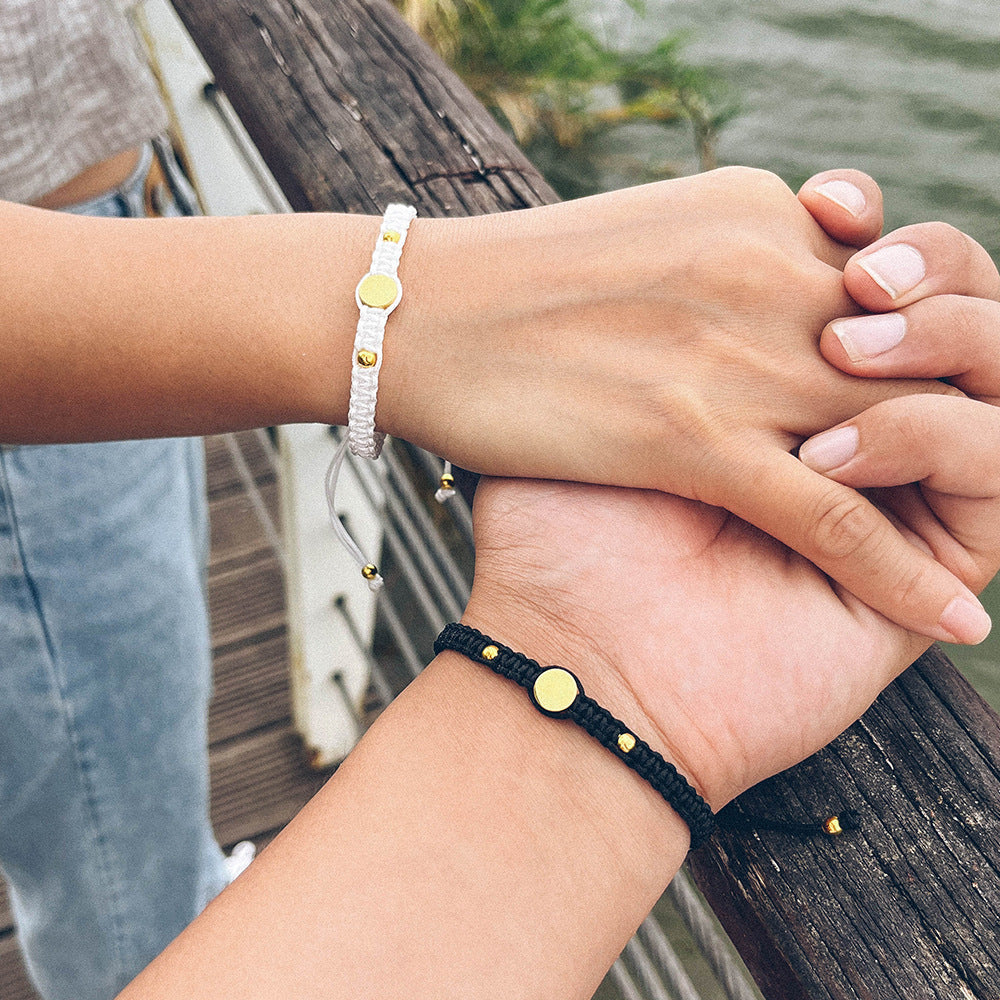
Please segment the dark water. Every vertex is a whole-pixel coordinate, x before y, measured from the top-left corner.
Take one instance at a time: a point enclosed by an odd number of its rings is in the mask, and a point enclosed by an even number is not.
[[[931,219],[945,220],[975,237],[1000,262],[1000,0],[734,0],[646,0],[646,22],[639,22],[619,0],[604,0],[601,24],[608,37],[639,42],[680,30],[688,35],[687,56],[691,62],[711,68],[726,82],[742,109],[719,136],[719,161],[772,169],[794,187],[816,171],[835,166],[853,166],[871,173],[884,189],[888,228]],[[621,152],[629,154],[634,170],[671,160],[684,171],[697,169],[685,136],[638,128],[618,144],[607,170],[609,184],[630,182],[628,162],[622,167]],[[1000,582],[994,582],[986,597],[997,626],[990,640],[973,650],[949,648],[949,652],[994,706],[1000,707]]]
[[[816,171],[834,166],[853,166],[870,172],[884,187],[889,228],[912,222],[942,218],[972,235],[1000,260],[1000,0],[763,0],[647,0],[645,22],[640,22],[616,0],[606,0],[605,24],[614,35],[634,39],[679,31],[687,33],[689,61],[712,68],[728,83],[742,110],[720,135],[719,154],[723,162],[748,164],[773,170],[794,186]]]

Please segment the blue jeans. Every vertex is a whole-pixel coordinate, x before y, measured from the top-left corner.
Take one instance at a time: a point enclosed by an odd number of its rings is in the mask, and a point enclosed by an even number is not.
[[[223,856],[212,835],[208,812],[207,706],[211,687],[210,646],[205,597],[207,534],[203,449],[199,440],[179,439],[85,445],[0,447],[0,866],[7,878],[20,941],[31,976],[45,1000],[111,1000],[228,882]],[[141,215],[144,170],[140,168],[121,190],[72,209],[82,214]]]

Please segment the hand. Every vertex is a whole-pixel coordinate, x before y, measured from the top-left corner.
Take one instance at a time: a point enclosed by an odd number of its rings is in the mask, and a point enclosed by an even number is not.
[[[541,662],[565,664],[580,676],[586,690],[680,768],[717,810],[743,790],[811,755],[860,717],[881,690],[927,646],[926,640],[895,625],[837,586],[808,561],[722,509],[655,492],[525,480],[489,480],[482,484],[476,501],[477,567],[473,598],[463,620]],[[951,533],[963,535],[983,577],[1000,563],[997,529],[1000,500],[973,496],[956,501]],[[934,547],[933,526],[912,516],[908,526]],[[965,458],[959,450],[945,465],[953,482]],[[1000,444],[1000,417],[993,411],[990,442]]]
[[[588,692],[636,729],[692,779],[716,810],[746,788],[810,755],[858,718],[882,689],[926,647],[926,640],[897,626],[852,596],[806,560],[724,510],[657,493],[548,482],[486,481],[476,499],[477,566],[474,592],[464,620],[542,662],[564,664],[578,672]],[[908,325],[902,343],[864,364],[882,366],[890,375],[945,373],[972,397],[910,396],[883,402],[840,426],[858,431],[855,454],[826,473],[853,487],[880,487],[874,497],[889,512],[907,544],[931,554],[975,590],[982,589],[1000,565],[1000,408],[1000,373],[994,341],[1000,306],[990,301],[942,295],[902,308]],[[932,259],[939,229],[919,227],[902,234]],[[820,467],[818,456],[833,454],[821,435],[802,448],[802,459]],[[834,358],[840,341],[831,330],[824,332],[824,352]],[[959,329],[965,336],[951,339],[938,331]],[[957,605],[948,612],[959,618],[970,612]]]
[[[995,458],[999,444],[995,408],[1000,402],[1000,369],[997,332],[1000,326],[1000,276],[990,258],[966,236],[946,225],[907,227],[852,258],[845,272],[845,283],[859,302],[878,313],[834,322],[824,330],[820,346],[830,362],[848,373],[871,378],[939,378],[965,393],[965,398],[910,396],[881,403],[803,444],[799,455],[805,465],[854,488],[879,488],[872,494],[896,520],[903,534],[914,530],[938,560],[976,592],[984,587],[996,569],[997,541],[990,529],[1000,511],[1000,485]],[[952,277],[942,285],[942,275],[925,267],[928,259],[949,259]],[[952,613],[972,615],[973,611],[960,606]],[[968,297],[933,292],[970,292]]]
[[[408,299],[396,317],[395,349],[406,349],[408,358],[384,369],[380,424],[471,469],[497,474],[573,479],[659,489],[725,507],[789,544],[878,610],[905,626],[937,638],[966,641],[980,635],[952,634],[940,622],[942,611],[966,588],[925,554],[903,543],[888,523],[855,492],[809,470],[789,454],[804,438],[900,393],[950,391],[936,381],[863,380],[837,371],[824,362],[816,344],[826,322],[857,311],[844,289],[841,270],[851,251],[826,236],[783,183],[768,173],[734,168],[537,210],[415,226],[400,270]],[[860,244],[877,235],[881,213],[877,187],[863,175],[839,171],[810,181],[801,198],[840,239]],[[846,176],[867,206],[850,212],[824,196],[823,184]]]

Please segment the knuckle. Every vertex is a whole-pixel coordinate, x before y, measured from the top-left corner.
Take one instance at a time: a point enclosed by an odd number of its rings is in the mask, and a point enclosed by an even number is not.
[[[816,505],[811,530],[813,544],[821,558],[838,561],[851,558],[866,547],[878,530],[878,525],[872,516],[872,509],[866,500],[858,494],[837,489],[827,491]]]
[[[728,185],[747,187],[765,192],[777,193],[783,195],[791,194],[790,188],[779,176],[771,171],[760,168],[736,165],[720,167],[712,172],[712,176],[718,180]]]
[[[910,566],[902,567],[896,583],[892,588],[893,599],[897,606],[902,609],[914,608],[922,604],[929,593],[933,593],[935,589],[935,574],[930,566],[922,560],[917,566]]]
[[[942,221],[931,221],[922,225],[926,230],[926,235],[935,242],[939,242],[945,245],[952,245],[965,244],[968,238],[953,225]]]
[[[942,221],[931,221],[910,227],[918,236],[918,243],[924,247],[931,267],[946,267],[948,272],[955,275],[971,272],[977,275],[981,272],[985,275],[992,276],[996,270],[984,248],[975,240],[957,227]]]

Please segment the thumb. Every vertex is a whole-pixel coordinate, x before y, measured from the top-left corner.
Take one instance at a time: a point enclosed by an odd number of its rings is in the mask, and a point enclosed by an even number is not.
[[[883,206],[880,188],[870,176],[860,171],[845,168],[826,171],[816,174],[804,183],[798,194],[799,200],[828,235],[839,242],[858,248],[864,247],[880,237],[883,223]]]
[[[933,557],[907,540],[884,514],[857,491],[820,475],[783,451],[776,458],[753,469],[753,488],[741,490],[738,503],[729,507],[737,515],[765,531],[805,557],[875,611],[904,628],[936,640],[969,644],[980,642],[990,630],[990,619],[970,590]],[[785,504],[775,504],[774,497],[786,497]]]

